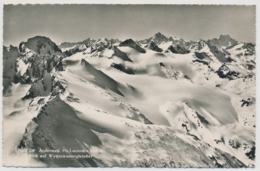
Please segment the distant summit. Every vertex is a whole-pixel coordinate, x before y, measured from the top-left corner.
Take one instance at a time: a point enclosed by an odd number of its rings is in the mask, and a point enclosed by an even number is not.
[[[220,35],[218,39],[216,38],[210,39],[207,41],[210,46],[213,46],[217,47],[220,51],[223,48],[227,48],[227,47],[236,45],[238,42],[238,41],[232,38],[228,35]]]
[[[153,37],[151,41],[152,41],[157,44],[161,44],[160,43],[169,41],[169,38],[168,38],[164,35],[159,32],[157,33],[153,36]]]
[[[145,53],[146,51],[142,48],[134,41],[132,39],[128,39],[124,41],[119,44],[119,46],[128,46],[136,50],[141,53]]]
[[[174,42],[174,39],[171,37],[169,37],[169,38],[162,34],[163,33],[157,32],[155,35],[149,38],[142,40],[138,41],[139,43],[144,44],[148,44],[152,42],[158,45],[162,43],[168,42],[170,41]]]
[[[38,54],[49,55],[62,55],[62,53],[58,46],[50,39],[48,37],[42,36],[36,36],[32,38],[30,38],[26,41],[28,42],[21,42],[19,46],[19,51],[21,52],[25,52],[26,48],[27,48]]]
[[[158,52],[162,52],[163,50],[160,48],[158,46],[155,42],[151,41],[148,45],[148,48],[154,51]]]

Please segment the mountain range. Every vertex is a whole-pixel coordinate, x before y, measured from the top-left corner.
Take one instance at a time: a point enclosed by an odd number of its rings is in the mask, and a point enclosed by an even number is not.
[[[254,167],[255,163],[256,87],[256,79],[255,44],[248,42],[240,42],[227,35],[221,35],[217,38],[207,40],[187,41],[181,38],[167,37],[159,32],[152,37],[142,40],[134,40],[130,38],[123,41],[116,39],[110,39],[104,38],[96,40],[88,38],[80,42],[65,42],[58,45],[49,38],[42,36],[37,36],[20,43],[18,47],[11,46],[3,48],[3,150],[4,166],[21,166],[22,159],[24,166],[75,167],[226,167],[236,168],[241,167]],[[56,150],[68,149],[75,150],[76,155],[83,154],[78,150],[83,150],[89,158],[64,158],[60,160],[49,158],[32,158],[26,154],[16,153],[22,149],[36,149],[34,155],[41,155],[40,148],[49,150],[48,155],[57,155]],[[61,155],[70,155],[73,153],[62,151]]]

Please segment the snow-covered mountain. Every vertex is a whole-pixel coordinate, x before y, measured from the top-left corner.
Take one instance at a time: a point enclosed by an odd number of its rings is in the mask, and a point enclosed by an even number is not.
[[[222,50],[220,49],[224,49],[230,46],[236,45],[239,42],[237,41],[234,39],[233,39],[228,35],[220,35],[219,38],[216,38],[210,39],[207,41],[210,46],[214,46],[219,49]]]
[[[73,43],[65,42],[58,46],[47,37],[37,36],[29,39],[16,47],[3,47],[3,137],[4,141],[3,148],[4,165],[9,166],[21,165],[21,161],[27,166],[98,167],[246,167],[254,167],[255,163],[256,86],[255,71],[255,44],[239,42],[227,35],[211,40],[186,41],[181,38],[167,37],[160,33],[156,33],[153,37],[142,40],[129,39],[122,41],[104,38],[96,40],[89,38],[81,42]],[[30,157],[32,155],[41,156],[44,148],[48,158]],[[28,149],[36,149],[30,153],[20,153]],[[69,158],[64,156],[79,156]]]

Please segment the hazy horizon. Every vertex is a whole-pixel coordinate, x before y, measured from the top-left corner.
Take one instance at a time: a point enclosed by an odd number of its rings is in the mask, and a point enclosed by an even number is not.
[[[255,42],[256,36],[256,27],[255,6],[215,5],[121,5],[88,5],[84,4],[78,5],[4,5],[4,28],[3,32],[4,40],[3,44],[7,45],[11,44],[17,46],[21,41],[25,41],[29,38],[39,35],[48,37],[56,43],[69,42],[76,42],[91,38],[95,39],[102,38],[116,38],[123,40],[130,38],[137,40],[148,38],[159,32],[168,37],[178,37],[183,39],[196,41],[199,39],[204,39],[206,40],[219,37],[220,34],[224,35],[228,34],[233,38],[239,41],[246,42]]]

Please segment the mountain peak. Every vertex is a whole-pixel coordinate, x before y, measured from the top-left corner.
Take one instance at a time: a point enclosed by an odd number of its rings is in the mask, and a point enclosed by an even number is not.
[[[152,41],[156,43],[157,44],[159,44],[163,42],[164,41],[168,41],[168,38],[164,35],[159,32],[157,33],[153,36]]]
[[[38,35],[34,37],[28,39],[27,42],[21,42],[19,46],[21,48],[22,48],[22,44],[23,45],[29,49],[33,50],[35,53],[42,54],[46,54],[51,55],[55,54],[62,55],[62,53],[58,46],[49,38],[45,36],[40,36]],[[23,53],[24,49],[20,49],[21,53],[22,51]]]
[[[230,35],[226,34],[228,35],[220,35],[219,38],[220,39],[226,38],[231,39]]]
[[[219,38],[215,38],[208,40],[208,43],[210,46],[214,46],[218,48],[219,49],[225,48],[231,46],[235,45],[239,42],[238,41],[230,37],[230,35],[220,35]]]
[[[155,38],[159,38],[162,37],[166,38],[166,36],[159,32],[157,32],[154,36]]]
[[[119,44],[119,46],[128,46],[142,53],[143,53],[147,52],[141,47],[132,39],[128,39],[124,41]]]
[[[233,39],[229,36],[231,35],[220,35],[218,40],[223,41],[237,41]]]

